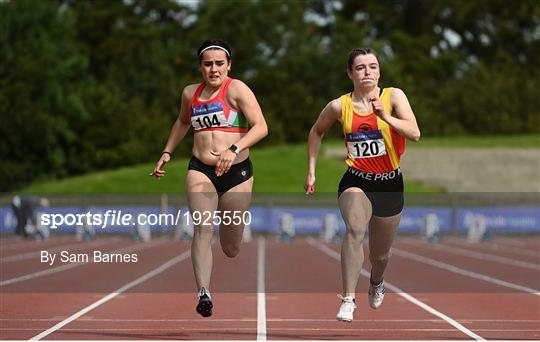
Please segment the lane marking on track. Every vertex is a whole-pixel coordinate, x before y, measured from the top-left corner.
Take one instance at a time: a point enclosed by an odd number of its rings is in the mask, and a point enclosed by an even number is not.
[[[8,279],[0,282],[0,287],[7,285],[24,281],[56,273],[77,267],[86,265],[90,265],[93,263],[90,262],[86,263],[70,263],[65,265],[52,268],[28,274],[14,278]],[[120,253],[138,251],[159,245],[169,241],[167,237],[164,237],[145,244],[138,244],[129,246],[119,249],[108,252],[106,253]]]
[[[282,328],[270,328],[267,330],[274,331],[341,331],[345,332],[356,331],[366,331],[381,332],[396,331],[415,332],[419,331],[430,332],[456,332],[456,329],[445,328],[409,328],[405,329],[401,328],[394,329],[390,328],[311,328],[294,328],[284,327]],[[201,331],[208,332],[208,327],[202,328],[147,328],[70,328],[62,329],[62,332],[67,332],[86,331],[90,332],[103,331],[142,331],[162,333],[165,331]],[[539,329],[475,329],[484,332],[539,332]],[[226,328],[212,328],[212,332],[221,331],[255,331],[255,328],[251,327],[228,327]],[[34,331],[40,329],[30,328],[1,328],[0,331]]]
[[[99,306],[111,300],[122,293],[146,281],[163,272],[178,263],[189,258],[192,250],[188,250],[162,264],[158,267],[127,284],[123,286],[106,296],[84,308],[50,328],[31,338],[28,340],[39,340],[62,328],[66,325],[98,307]],[[96,329],[101,331],[106,329]]]
[[[491,261],[509,265],[531,269],[536,270],[540,270],[540,264],[531,263],[513,259],[494,255],[480,252],[473,251],[466,249],[453,246],[451,247],[439,244],[430,244],[425,242],[421,242],[413,239],[402,238],[399,242],[412,245],[419,246],[432,250],[445,252],[469,257],[487,261]]]
[[[533,248],[536,252],[536,246],[537,248],[539,242],[533,242],[536,244],[533,246],[531,246],[531,241],[525,240],[514,240],[510,239],[498,238],[496,242],[497,243],[505,245],[509,245],[513,247],[518,247],[526,249],[531,248]]]
[[[48,239],[44,241],[27,239],[22,241],[10,242],[5,241],[0,237],[0,249],[3,251],[7,251],[26,248],[34,248],[32,247],[42,248],[48,245],[54,245],[54,243],[66,241],[74,241],[74,237],[70,235],[70,236],[57,237],[53,237]]]
[[[236,322],[255,322],[256,318],[222,319],[203,320],[197,319],[133,319],[81,318],[76,321],[79,322],[109,322],[113,323],[128,322],[169,322],[173,323],[186,322],[191,322],[204,324],[211,323]],[[353,322],[353,324],[361,324],[370,322],[377,323],[382,322],[405,323],[430,322],[433,323],[442,323],[445,321],[441,319],[362,319],[361,321]],[[499,319],[455,319],[455,321],[469,323],[473,322],[504,323],[538,323],[538,320],[521,320]],[[266,322],[336,322],[336,319],[313,319],[291,318],[268,318]],[[0,319],[0,321],[4,321],[8,322],[12,321],[17,322],[21,321],[38,322],[42,321],[45,322],[58,321],[58,319],[50,318],[31,318],[27,319]]]
[[[110,239],[96,240],[89,243],[78,242],[76,243],[66,245],[56,246],[52,249],[42,248],[42,250],[46,250],[50,253],[62,251],[68,249],[77,250],[96,247],[116,242],[122,240],[119,238],[108,238]],[[18,254],[0,258],[0,263],[5,263],[29,259],[40,256],[41,251],[27,252],[29,253]]]
[[[396,248],[392,248],[392,253],[399,256],[416,261],[423,263],[455,273],[476,279],[485,281],[494,284],[510,288],[532,294],[540,297],[540,290],[538,290],[508,282],[503,280],[478,273],[469,271],[440,261],[402,250]]]
[[[430,313],[442,319],[466,335],[476,340],[485,341],[485,339],[467,328],[455,320],[417,299],[391,283],[385,282],[385,286],[400,296]],[[340,254],[322,243],[317,241],[311,237],[306,240],[310,245],[326,254],[327,255],[339,261],[341,261]],[[360,274],[369,279],[370,277],[370,272],[363,268],[362,269]]]
[[[522,249],[516,249],[515,246],[508,246],[499,244],[495,242],[485,242],[487,243],[477,244],[473,246],[480,245],[478,246],[482,248],[486,248],[497,251],[505,251],[510,252],[514,254],[533,257],[538,258],[540,257],[540,253],[534,251]],[[445,237],[444,240],[453,243],[463,246],[471,246],[471,243],[467,242],[466,240],[454,237]]]
[[[265,238],[261,236],[258,240],[258,255],[257,259],[258,263],[257,272],[257,340],[267,340],[266,317],[265,278]]]

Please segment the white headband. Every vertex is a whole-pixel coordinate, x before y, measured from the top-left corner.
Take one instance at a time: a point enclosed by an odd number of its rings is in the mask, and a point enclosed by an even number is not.
[[[219,49],[224,51],[230,59],[230,55],[228,51],[224,48],[220,46],[216,45],[212,45],[203,49],[199,54],[200,57],[206,50],[213,49]]]

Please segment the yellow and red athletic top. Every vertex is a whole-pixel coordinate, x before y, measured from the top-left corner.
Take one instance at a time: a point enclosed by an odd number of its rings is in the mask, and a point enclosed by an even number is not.
[[[372,112],[367,114],[355,113],[352,101],[352,93],[341,96],[342,108],[341,119],[342,117],[342,126],[347,154],[345,161],[347,165],[358,170],[371,173],[386,173],[394,170],[398,168],[400,164],[400,158],[405,150],[405,138],[398,134],[394,129]],[[392,108],[390,99],[393,88],[384,88],[380,96],[380,100],[383,104],[386,113],[392,113]]]
[[[202,131],[215,130],[230,132],[247,132],[249,128],[248,123],[244,115],[234,108],[229,105],[227,99],[227,92],[229,87],[233,80],[232,78],[227,78],[222,85],[217,96],[209,100],[200,100],[199,97],[206,83],[202,82],[197,88],[191,100],[191,112],[188,114],[195,133]]]

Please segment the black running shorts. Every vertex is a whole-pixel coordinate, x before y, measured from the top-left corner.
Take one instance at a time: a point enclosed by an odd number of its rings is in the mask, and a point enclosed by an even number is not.
[[[383,217],[393,216],[400,213],[403,209],[404,203],[404,197],[403,193],[404,189],[402,173],[399,168],[390,172],[382,174],[371,173],[365,172],[349,167],[344,174],[339,184],[338,191],[338,199],[345,190],[351,187],[356,187],[362,189],[370,201],[372,206],[372,212],[374,216]]]
[[[193,156],[189,163],[188,170],[195,170],[203,173],[208,177],[216,189],[219,196],[226,192],[237,185],[247,181],[253,174],[252,164],[249,158],[239,163],[232,165],[228,172],[219,177],[215,173],[216,166],[212,165],[207,165],[195,157]]]

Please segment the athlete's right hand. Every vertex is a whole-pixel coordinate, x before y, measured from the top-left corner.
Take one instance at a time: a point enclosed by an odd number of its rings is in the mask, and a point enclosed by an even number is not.
[[[304,186],[305,192],[306,190],[306,195],[313,195],[315,192],[315,181],[316,179],[314,175],[310,175],[308,174],[305,181]]]
[[[170,155],[167,153],[163,153],[161,157],[157,163],[154,169],[149,175],[150,176],[155,176],[159,181],[160,177],[165,176],[165,171],[161,168],[164,168],[165,164],[169,162],[170,160]]]

